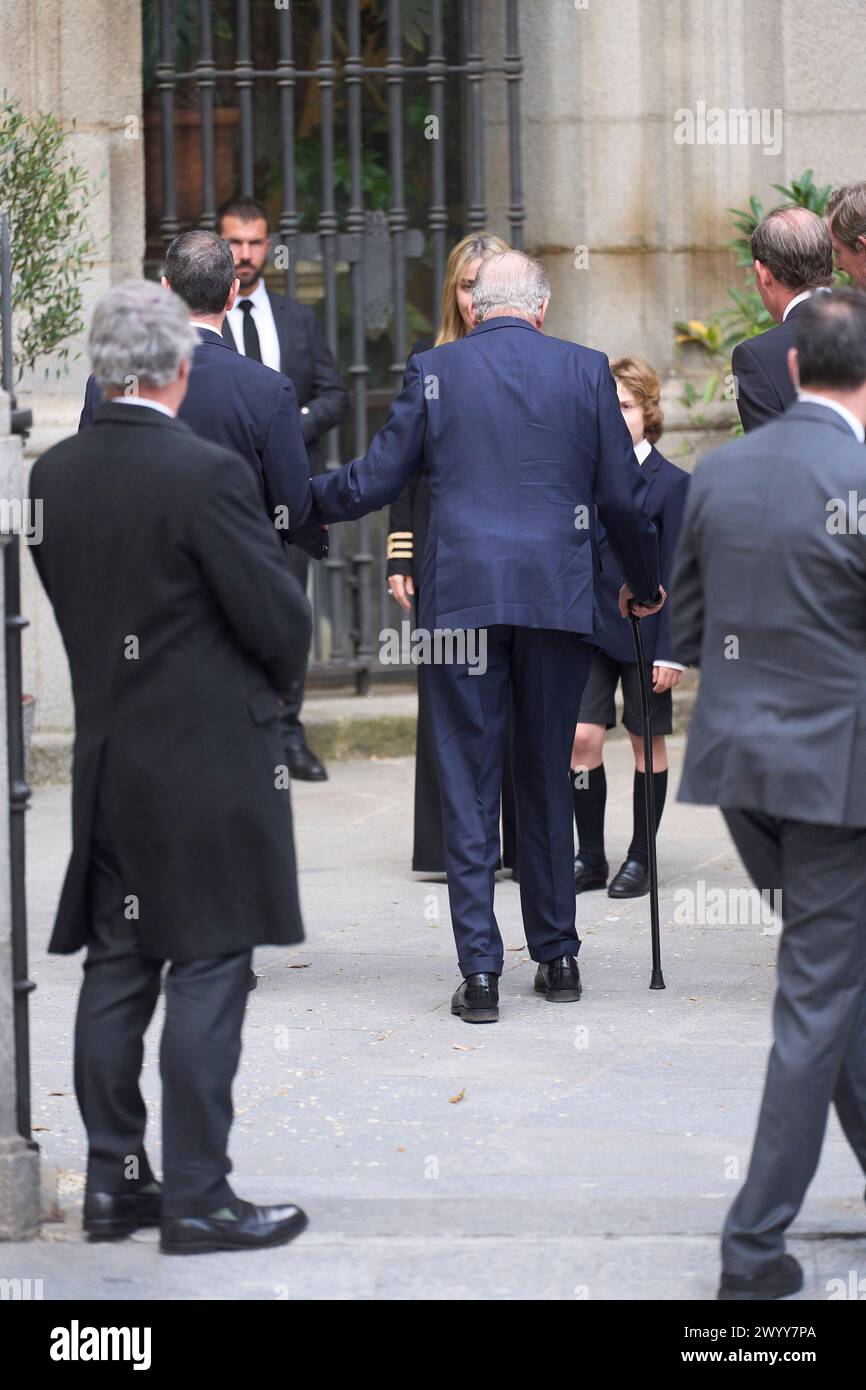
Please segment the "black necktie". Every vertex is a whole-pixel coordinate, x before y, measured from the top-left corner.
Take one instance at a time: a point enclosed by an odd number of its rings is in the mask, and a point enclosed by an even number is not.
[[[249,299],[240,299],[239,307],[243,315],[243,339],[245,356],[262,363],[259,337],[256,326],[252,317],[253,305]]]

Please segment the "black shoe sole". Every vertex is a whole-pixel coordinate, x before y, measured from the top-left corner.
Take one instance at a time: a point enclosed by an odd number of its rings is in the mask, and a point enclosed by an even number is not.
[[[582,988],[574,989],[553,990],[548,988],[543,982],[536,980],[534,984],[535,991],[544,995],[548,1002],[576,1002],[580,1000],[582,993]]]
[[[608,882],[607,878],[600,881],[587,883],[575,884],[575,894],[579,894],[583,892],[596,891],[600,891],[607,888]]]
[[[616,890],[608,889],[608,896],[612,899],[627,899],[636,898],[649,895],[650,889],[649,884],[647,886],[637,890]]]
[[[802,1290],[804,1280],[801,1270],[798,1277],[792,1277],[786,1282],[781,1282],[774,1285],[770,1284],[761,1289],[746,1291],[728,1289],[720,1286],[717,1295],[717,1301],[769,1301],[788,1297]]]
[[[452,1005],[451,1010],[452,1014],[461,1018],[465,1023],[493,1023],[499,1021],[499,1012],[498,1008],[474,1010]]]
[[[172,1255],[191,1255],[222,1252],[246,1252],[275,1247],[288,1244],[305,1230],[309,1219],[305,1216],[287,1232],[277,1232],[272,1237],[249,1244],[242,1244],[215,1237],[197,1242],[180,1242],[176,1244],[170,1244],[160,1241],[160,1253]]]
[[[293,771],[289,769],[291,779],[317,783],[321,783],[328,780],[328,774],[326,773],[323,775],[317,773],[315,774],[304,773],[297,771]]]

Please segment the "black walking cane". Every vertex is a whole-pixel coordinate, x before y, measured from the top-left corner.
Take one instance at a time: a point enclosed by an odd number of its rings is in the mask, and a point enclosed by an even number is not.
[[[665,988],[661,964],[658,877],[656,850],[656,831],[652,744],[652,733],[649,684],[640,628],[640,619],[630,612],[630,619],[638,669],[642,715],[645,762],[645,807],[649,861],[652,961],[651,990],[660,990]]]

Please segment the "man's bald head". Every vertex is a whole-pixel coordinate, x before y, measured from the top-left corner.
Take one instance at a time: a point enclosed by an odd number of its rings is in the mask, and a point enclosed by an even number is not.
[[[511,316],[523,318],[541,328],[550,295],[550,286],[546,273],[538,261],[520,251],[508,251],[488,257],[478,269],[472,295],[473,309],[477,323],[493,317]]]

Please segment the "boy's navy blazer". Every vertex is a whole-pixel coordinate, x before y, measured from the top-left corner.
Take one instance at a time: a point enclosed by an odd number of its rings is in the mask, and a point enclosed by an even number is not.
[[[654,446],[640,467],[647,483],[645,507],[659,534],[661,581],[669,595],[676,545],[682,522],[691,475],[669,461]],[[601,598],[604,629],[601,647],[611,659],[623,663],[636,661],[631,624],[623,620],[618,611],[618,595],[623,576],[608,543],[603,524],[599,523],[599,550],[602,575]],[[641,635],[646,661],[674,660],[669,625],[669,601],[660,612],[641,621]]]
[[[198,329],[199,343],[193,354],[187,393],[177,414],[197,435],[237,452],[253,466],[266,510],[278,522],[280,539],[299,545],[316,559],[327,553],[327,535],[319,527],[310,491],[309,466],[301,432],[300,417],[294,387],[288,378],[230,349],[216,330]],[[88,426],[102,402],[101,391],[92,377],[88,378],[78,431]],[[283,507],[288,511],[288,527],[281,523],[285,516],[276,509]]]
[[[634,594],[646,603],[656,598],[659,585],[658,540],[642,504],[646,488],[621,411],[607,358],[600,352],[544,335],[520,317],[498,317],[482,323],[463,339],[410,357],[403,388],[364,457],[311,481],[324,522],[352,519],[393,502],[416,469],[423,466],[431,495],[430,521],[422,568],[419,623],[425,628],[474,628],[497,624],[564,630],[596,638],[601,634],[595,518],[596,506]]]

